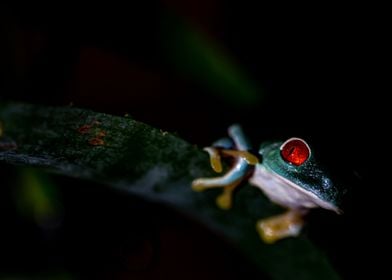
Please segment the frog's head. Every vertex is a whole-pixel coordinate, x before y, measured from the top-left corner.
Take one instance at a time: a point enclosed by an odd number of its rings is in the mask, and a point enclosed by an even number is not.
[[[279,142],[267,143],[261,146],[259,152],[262,156],[262,165],[271,173],[282,179],[286,182],[288,187],[292,187],[302,191],[314,199],[316,204],[321,207],[340,212],[338,205],[340,201],[341,195],[340,189],[335,186],[325,170],[321,168],[314,158],[314,156],[308,144],[303,140],[299,138],[291,138],[284,142]]]

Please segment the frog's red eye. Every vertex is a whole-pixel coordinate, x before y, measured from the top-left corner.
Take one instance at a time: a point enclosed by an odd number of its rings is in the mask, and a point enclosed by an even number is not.
[[[309,158],[310,154],[310,149],[306,142],[303,140],[299,138],[290,138],[285,142],[281,145],[280,150],[282,158],[286,161],[297,166],[301,165],[302,164]]]

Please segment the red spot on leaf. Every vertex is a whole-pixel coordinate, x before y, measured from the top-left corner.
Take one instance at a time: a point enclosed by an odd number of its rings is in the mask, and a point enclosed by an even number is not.
[[[92,125],[84,125],[78,128],[78,132],[81,134],[86,134],[90,132],[91,126]]]
[[[96,146],[101,146],[105,145],[105,144],[104,140],[100,138],[95,137],[90,139],[89,139],[88,143],[91,145]]]

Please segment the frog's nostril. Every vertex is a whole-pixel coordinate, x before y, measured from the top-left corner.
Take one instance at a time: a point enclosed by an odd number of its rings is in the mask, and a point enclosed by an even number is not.
[[[288,162],[294,165],[298,166],[302,164],[309,158],[310,154],[310,149],[306,142],[299,138],[291,138],[284,143],[283,143],[280,149],[282,158],[287,162]]]

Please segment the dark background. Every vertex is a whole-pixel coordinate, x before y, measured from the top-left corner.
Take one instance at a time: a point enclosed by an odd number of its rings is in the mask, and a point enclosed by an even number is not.
[[[188,1],[164,0],[122,4],[106,3],[83,7],[79,5],[38,5],[6,7],[0,11],[0,74],[1,99],[59,106],[72,105],[119,115],[129,114],[138,120],[177,134],[189,142],[203,146],[224,135],[230,123],[240,122],[255,145],[267,139],[284,139],[295,135],[309,141],[320,159],[349,189],[345,202],[345,214],[339,217],[319,211],[309,217],[315,225],[309,227],[307,234],[330,258],[333,264],[346,280],[367,272],[376,275],[383,267],[376,253],[384,241],[376,241],[383,231],[382,210],[377,211],[386,184],[376,182],[380,174],[378,158],[388,146],[381,134],[386,129],[387,111],[383,110],[381,97],[388,92],[382,86],[384,78],[385,19],[382,7],[333,5],[327,6],[306,5],[274,6],[243,1]],[[63,226],[49,233],[24,220],[15,212],[12,200],[12,167],[1,165],[2,185],[0,201],[4,210],[1,228],[0,273],[36,275],[57,273],[85,278],[92,275],[106,279],[149,279],[165,275],[173,279],[183,278],[187,270],[193,273],[186,277],[211,279],[222,274],[231,279],[249,276],[254,269],[215,236],[168,209],[114,193],[102,187],[97,188],[65,178],[53,177],[59,189],[65,214]],[[197,57],[192,58],[186,50],[193,46],[182,43],[185,36],[201,36],[207,48],[215,48],[217,56],[228,58],[245,79],[228,95],[231,85],[225,86],[219,75],[215,76],[198,64]],[[240,91],[250,85],[256,94],[250,98],[242,95]],[[210,262],[199,263],[207,254]],[[207,243],[208,253],[201,250]]]

